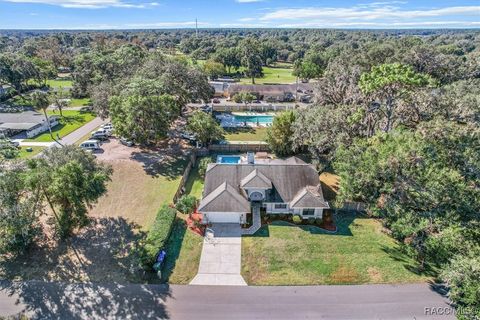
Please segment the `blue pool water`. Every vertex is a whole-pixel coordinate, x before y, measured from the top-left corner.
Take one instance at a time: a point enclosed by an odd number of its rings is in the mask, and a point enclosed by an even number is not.
[[[245,122],[265,124],[271,124],[273,121],[274,116],[268,115],[244,115],[246,116],[240,115],[234,115],[234,118],[236,122],[241,123],[245,123]]]
[[[240,162],[240,156],[218,156],[217,159],[217,163],[232,164],[236,164]]]

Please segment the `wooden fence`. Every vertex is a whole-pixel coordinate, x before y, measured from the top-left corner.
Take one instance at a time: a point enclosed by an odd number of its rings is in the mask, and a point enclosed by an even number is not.
[[[197,154],[198,153],[194,152],[190,155],[190,159],[185,170],[181,179],[177,190],[173,198],[173,202],[176,203],[180,197],[184,194],[185,190],[185,186],[189,176],[192,169],[195,165],[197,157]]]
[[[228,153],[233,152],[266,152],[270,151],[270,148],[268,144],[253,143],[249,144],[213,144],[209,146],[208,150],[214,152],[224,152]]]
[[[342,207],[336,208],[336,209],[340,211],[357,212],[365,213],[366,211],[366,204],[361,202],[345,202]]]
[[[278,111],[293,110],[299,106],[294,103],[289,104],[275,105],[271,104],[267,105],[268,104],[251,104],[247,106],[244,104],[237,104],[225,105],[213,104],[213,111],[231,112],[234,111]]]

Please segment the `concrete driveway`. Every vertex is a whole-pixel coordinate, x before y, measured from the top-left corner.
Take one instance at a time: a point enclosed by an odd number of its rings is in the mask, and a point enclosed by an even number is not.
[[[214,233],[214,237],[205,236],[204,240],[198,273],[190,284],[197,285],[247,285],[240,273],[241,271],[241,229],[239,225],[235,224],[215,224],[210,228]]]

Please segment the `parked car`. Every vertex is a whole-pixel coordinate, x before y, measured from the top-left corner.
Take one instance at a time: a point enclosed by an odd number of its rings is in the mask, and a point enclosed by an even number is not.
[[[107,133],[103,132],[95,131],[97,132],[92,133],[90,139],[95,140],[104,141],[109,139],[109,135]]]
[[[134,142],[124,137],[121,137],[119,141],[120,141],[120,143],[128,147],[132,147],[134,144]]]
[[[185,132],[181,134],[181,137],[184,139],[191,141],[195,141],[197,140],[195,135],[191,133]]]
[[[111,123],[107,123],[102,125],[101,124],[100,128],[105,130],[109,130],[112,131],[113,129],[113,125]]]
[[[216,98],[215,98],[211,101],[216,104],[220,103],[220,99]]]
[[[98,141],[96,140],[89,140],[82,142],[80,145],[81,148],[85,150],[94,151],[100,149],[100,145]]]
[[[112,135],[111,134],[111,130],[103,128],[101,128],[95,131],[94,132],[93,134],[97,133],[98,134],[102,134],[108,136]]]

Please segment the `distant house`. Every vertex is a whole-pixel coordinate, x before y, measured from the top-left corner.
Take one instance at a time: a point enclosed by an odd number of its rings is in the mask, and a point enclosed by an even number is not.
[[[24,111],[26,112],[12,113],[0,113],[0,133],[6,136],[10,136],[22,133],[24,133],[26,138],[31,138],[35,136],[44,132],[48,131],[48,124],[43,114],[37,112],[31,111]],[[49,116],[50,127],[55,127],[58,123],[58,116],[54,115],[55,116]]]
[[[0,97],[4,97],[2,96],[9,94],[7,93],[11,90],[11,86],[9,85],[0,85]]]
[[[227,92],[228,86],[229,88],[229,83],[221,81],[209,81],[210,86],[212,86],[213,87],[215,91],[214,93],[214,97],[225,97]]]
[[[237,93],[244,92],[248,92],[256,95],[258,99],[263,100],[269,102],[287,102],[294,101],[302,96],[307,92],[311,92],[313,88],[311,84],[307,83],[300,83],[298,84],[270,85],[250,85],[232,84],[228,87],[227,92],[227,97],[233,98]]]
[[[295,214],[300,216],[304,219],[311,218],[322,218],[324,209],[328,209],[329,205],[324,199],[318,174],[315,168],[297,158],[293,157],[286,160],[276,160],[259,163],[252,161],[248,163],[215,163],[208,166],[206,173],[203,194],[198,210],[203,216],[203,223],[245,223],[247,214],[252,212],[252,205],[260,206],[265,209],[266,214]]]

